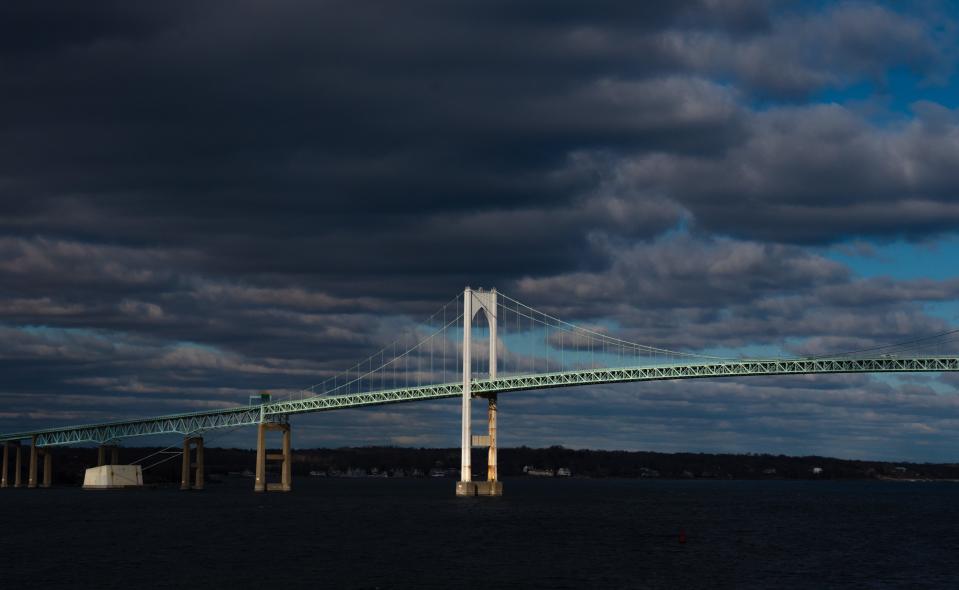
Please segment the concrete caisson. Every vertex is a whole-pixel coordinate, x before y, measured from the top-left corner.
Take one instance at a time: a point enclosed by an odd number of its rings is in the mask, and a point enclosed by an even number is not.
[[[98,467],[90,468],[85,471],[83,489],[113,489],[136,488],[143,486],[142,470],[140,465],[104,465]]]

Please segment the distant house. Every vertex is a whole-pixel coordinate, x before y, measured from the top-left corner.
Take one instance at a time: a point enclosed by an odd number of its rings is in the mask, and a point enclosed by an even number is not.
[[[813,467],[811,471],[813,475],[821,475],[823,472],[823,468],[819,467]]]
[[[775,475],[777,472],[775,468],[768,468],[761,472],[765,475]]]

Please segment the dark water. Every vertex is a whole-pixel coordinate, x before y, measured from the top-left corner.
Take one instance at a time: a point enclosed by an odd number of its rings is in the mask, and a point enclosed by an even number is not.
[[[0,490],[0,588],[278,588],[291,587],[360,588],[959,588],[959,483],[654,481],[632,480],[506,480],[503,498],[454,498],[452,480],[297,479],[291,494],[254,495],[250,479],[235,479],[192,494],[166,489],[125,492],[87,491],[71,488],[44,490]],[[688,541],[679,543],[681,529]]]

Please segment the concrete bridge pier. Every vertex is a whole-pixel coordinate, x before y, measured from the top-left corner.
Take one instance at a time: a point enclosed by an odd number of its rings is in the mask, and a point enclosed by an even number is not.
[[[464,328],[463,339],[462,435],[461,442],[461,478],[456,487],[456,496],[502,496],[502,483],[498,480],[497,463],[497,447],[496,443],[498,402],[496,394],[487,395],[488,404],[488,435],[472,436],[472,421],[471,406],[472,402],[471,329],[472,320],[479,311],[483,311],[489,326],[489,379],[495,379],[497,375],[497,293],[495,289],[491,291],[473,290],[467,287],[464,293],[463,324]],[[471,463],[473,447],[488,447],[487,481],[472,481],[472,467]]]
[[[30,455],[30,460],[28,468],[28,480],[27,487],[32,489],[37,487],[48,488],[52,486],[52,450],[38,447],[37,442],[37,436],[34,435],[31,440]],[[39,478],[39,464],[41,455],[43,459],[43,463],[42,482]],[[18,455],[18,472],[19,470],[19,453]],[[18,475],[18,484],[19,486],[19,472]]]
[[[10,448],[14,449],[15,457],[15,470],[14,483],[13,487],[21,487],[21,446],[19,441],[9,441],[3,443],[2,472],[0,475],[0,488],[5,488],[10,487],[9,470],[9,460]]]
[[[457,496],[502,496],[502,483],[498,480],[496,435],[497,407],[498,402],[496,394],[491,394],[487,396],[488,406],[488,435],[471,435],[472,447],[486,447],[488,451],[487,476],[486,481],[457,482]]]
[[[27,487],[31,489],[37,487],[38,463],[38,457],[37,436],[33,435],[31,439],[28,473],[28,482]]]
[[[258,426],[258,434],[254,492],[275,491],[291,492],[291,470],[292,466],[291,453],[291,427],[289,423],[260,422]],[[280,431],[282,435],[282,453],[267,453],[266,442],[266,431]],[[281,483],[267,483],[266,471],[267,461],[282,461],[281,470]]]
[[[488,454],[487,481],[498,485],[498,493],[490,495],[502,495],[502,485],[498,478],[497,455],[497,443],[496,439],[497,425],[498,397],[496,394],[492,394],[487,397],[488,403]]]
[[[180,490],[204,490],[204,449],[202,437],[185,437],[184,439]],[[195,447],[195,451],[196,461],[191,463],[191,447]],[[190,474],[191,468],[195,469],[193,484],[191,488]]]
[[[15,472],[14,487],[18,488],[22,487],[22,458],[21,445],[19,441],[15,445],[16,450],[15,459]]]
[[[2,472],[0,472],[0,488],[8,488],[9,459],[9,449],[11,445],[9,442],[4,442],[3,446],[2,463]]]
[[[39,487],[46,488],[50,488],[52,485],[53,470],[52,463],[52,449],[39,448],[38,451],[43,458],[43,471],[42,480]]]

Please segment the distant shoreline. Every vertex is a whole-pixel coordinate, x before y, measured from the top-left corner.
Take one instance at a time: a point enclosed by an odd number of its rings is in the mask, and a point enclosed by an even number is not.
[[[959,482],[959,463],[922,463],[856,460],[817,456],[795,456],[764,454],[665,453],[637,451],[576,450],[556,446],[547,448],[512,447],[498,449],[499,477],[547,478],[551,477],[702,480],[816,480],[825,479],[903,481],[908,482],[941,481]],[[293,474],[297,477],[459,477],[460,452],[458,448],[348,447],[336,448],[293,449]],[[206,447],[206,473],[211,477],[237,475],[253,470],[255,451],[249,449]],[[86,468],[96,465],[96,449],[91,447],[56,448],[54,464],[57,482],[68,483],[78,481]],[[144,473],[145,481],[157,483],[180,480],[180,459],[175,456],[165,463]],[[156,451],[158,447],[121,447],[120,463],[133,463]],[[473,459],[474,477],[485,480],[486,449],[475,449]]]

